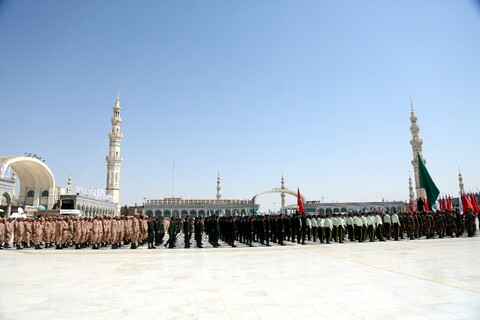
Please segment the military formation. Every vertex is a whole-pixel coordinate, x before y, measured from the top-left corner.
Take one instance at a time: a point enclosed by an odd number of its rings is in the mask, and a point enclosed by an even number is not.
[[[226,245],[234,247],[239,243],[249,246],[270,246],[274,244],[282,246],[289,242],[305,245],[307,241],[329,244],[333,242],[342,243],[346,241],[368,242],[406,239],[460,237],[465,234],[469,237],[474,237],[476,230],[476,217],[470,209],[462,215],[458,210],[454,212],[443,211],[434,213],[421,212],[413,214],[401,213],[359,213],[316,215],[307,215],[303,212],[292,215],[281,215],[234,217],[211,216],[206,218],[198,217],[192,218],[188,216],[182,219],[172,218],[154,218],[141,215],[112,217],[100,216],[92,218],[74,217],[0,218],[0,248],[15,248],[19,250],[26,248],[40,249],[45,248],[63,249],[70,247],[77,249],[89,248],[94,249],[106,248],[117,249],[125,246],[134,249],[146,244],[149,249],[155,249],[162,244],[168,248],[175,248],[179,237],[183,236],[184,248],[190,248],[194,241],[196,247],[203,248],[204,235],[210,245],[215,248],[220,247],[220,240]],[[167,233],[169,237],[163,242]]]

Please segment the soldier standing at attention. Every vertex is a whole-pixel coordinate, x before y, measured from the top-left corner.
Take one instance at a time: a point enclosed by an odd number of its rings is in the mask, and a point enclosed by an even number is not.
[[[137,242],[139,241],[140,231],[140,223],[136,216],[134,214],[134,216],[131,221],[132,221],[131,238],[131,249],[137,249]]]
[[[362,223],[362,241],[365,241],[368,235],[367,228],[367,222],[366,218],[367,214],[365,213],[361,215],[360,219]]]
[[[331,214],[327,214],[326,217],[326,218],[323,223],[324,225],[325,236],[325,240],[326,244],[330,244],[331,236],[331,231],[333,227],[333,226],[331,218]]]
[[[407,237],[411,238],[410,239],[410,240],[414,240],[414,229],[415,227],[413,214],[411,214],[406,217],[406,225]]]
[[[344,214],[339,214],[341,215],[337,217],[337,231],[338,235],[339,243],[343,243],[345,238],[345,229],[346,223],[344,218]]]
[[[214,216],[214,218],[212,222],[213,240],[213,244],[214,248],[216,248],[220,246],[219,244],[220,228],[219,222],[219,218],[218,216]]]
[[[306,216],[306,232],[308,241],[311,241],[311,233],[312,229],[311,218],[309,215],[307,218]]]
[[[385,241],[383,235],[383,223],[381,214],[377,213],[375,216],[376,235],[376,236],[381,242]]]
[[[44,225],[44,219],[42,218],[38,218],[40,219],[36,219],[33,223],[33,243],[35,247],[35,249],[42,249],[40,246],[41,243],[43,238],[44,232],[44,228],[43,223]]]
[[[317,221],[316,216],[312,216],[310,220],[311,226],[311,230],[313,241],[314,242],[316,242],[317,238]]]
[[[362,222],[360,218],[360,214],[357,214],[353,219],[356,241],[357,239],[360,243],[361,242],[363,241],[362,228]]]
[[[111,244],[111,249],[118,249],[118,244],[117,246],[118,241],[119,229],[119,220],[115,218],[113,218],[110,222],[110,237],[109,241]]]
[[[278,243],[282,246],[284,246],[284,233],[285,229],[283,213],[273,222],[276,222],[276,228],[278,236],[277,235],[278,241]]]
[[[56,248],[57,250],[62,249],[62,243],[63,225],[59,218],[55,222],[55,240]]]
[[[246,241],[249,246],[249,247],[253,247],[252,241],[253,242],[254,223],[254,218],[250,216],[248,218],[247,216],[246,227]]]
[[[3,249],[4,242],[6,245],[6,241],[7,242],[5,237],[6,233],[6,228],[5,223],[3,218],[0,218],[0,249]]]
[[[390,215],[386,212],[383,216],[383,222],[384,226],[385,236],[387,240],[390,240],[391,232],[391,219]]]
[[[267,218],[265,224],[265,229],[266,227],[265,234],[266,238],[270,238],[268,241],[271,239],[272,242],[275,243],[277,242],[277,237],[276,222],[275,224],[276,217],[272,216],[267,216]]]
[[[270,246],[270,240],[272,236],[273,238],[273,242],[275,242],[275,240],[276,236],[274,231],[272,230],[277,229],[273,227],[275,226],[276,228],[275,221],[276,220],[272,220],[272,217],[266,217],[264,223],[265,236],[266,246]]]
[[[153,220],[153,218],[148,218],[147,223],[147,237],[148,249],[156,249],[155,245],[154,247],[155,233],[155,223]]]
[[[436,228],[437,236],[438,234],[439,238],[443,238],[443,231],[445,227],[443,218],[443,214],[439,212],[434,216]]]
[[[201,217],[197,217],[195,220],[194,227],[195,235],[195,239],[198,248],[203,248],[202,243],[202,237],[204,226],[203,222]]]
[[[154,221],[154,235],[155,239],[154,244],[155,246],[159,246],[161,242],[160,241],[160,234],[162,227],[163,229],[163,224],[160,220],[160,218],[156,218],[152,221]]]
[[[350,215],[349,213],[345,219],[348,235],[350,241],[354,241],[354,234],[353,229],[354,231],[353,224],[353,214],[350,213]]]
[[[391,217],[391,221],[393,225],[394,240],[396,241],[400,241],[399,240],[400,224],[400,220],[396,212],[394,212]]]
[[[301,214],[300,221],[301,225],[301,229],[302,245],[305,245],[306,234],[307,228],[307,221],[306,217],[305,212],[302,212]]]
[[[474,214],[469,206],[468,208],[467,206],[467,211],[465,214],[465,225],[468,237],[473,237],[475,234],[476,229],[475,218]]]
[[[375,222],[372,211],[366,218],[367,227],[367,231],[370,242],[374,242],[375,240],[375,230],[374,225],[375,227]]]
[[[6,218],[8,219],[4,219],[5,227],[5,248],[10,248],[10,244],[9,244],[12,239],[13,231],[14,231],[14,227],[12,218]]]
[[[24,235],[24,231],[25,233],[24,227],[23,218],[17,218],[14,224],[14,242],[16,246],[17,249],[22,249],[22,247],[21,245],[23,241]]]
[[[283,221],[285,233],[285,237],[287,241],[290,241],[291,233],[291,221],[289,217],[287,216],[283,216]]]
[[[185,245],[185,248],[190,248],[191,244],[190,242],[192,230],[192,226],[190,217],[187,215],[184,222],[183,223],[183,229]]]
[[[317,227],[318,237],[320,241],[320,243],[324,243],[325,234],[324,230],[324,219],[319,215],[317,219]]]

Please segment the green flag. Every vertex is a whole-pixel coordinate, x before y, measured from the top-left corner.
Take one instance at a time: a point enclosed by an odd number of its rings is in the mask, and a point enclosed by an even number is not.
[[[423,160],[418,153],[419,173],[420,187],[425,189],[428,203],[432,210],[438,197],[440,192],[433,181],[427,169]]]

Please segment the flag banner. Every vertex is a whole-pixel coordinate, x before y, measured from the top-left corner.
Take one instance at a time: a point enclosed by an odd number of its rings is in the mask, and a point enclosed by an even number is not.
[[[425,212],[430,212],[431,210],[428,200],[428,198],[425,198],[424,200]]]
[[[418,154],[419,172],[420,187],[425,189],[426,194],[428,201],[429,209],[433,209],[436,201],[440,193],[439,189],[437,188],[430,175],[420,154]]]
[[[412,201],[411,200],[409,204],[410,212],[413,216],[414,212],[414,209]]]
[[[447,200],[447,210],[451,211],[452,213],[453,209],[453,206],[451,201],[451,197],[449,196]]]
[[[305,212],[305,211],[303,203],[299,189],[298,187],[297,192],[297,204],[299,208],[299,211],[300,213]]]
[[[470,194],[471,202],[473,207],[473,211],[475,215],[478,215],[480,212],[477,199],[476,194],[472,194],[474,193]]]
[[[461,199],[463,206],[463,210],[465,214],[467,212],[467,208],[470,208],[472,211],[473,213],[474,209],[474,208],[471,201],[470,200],[467,196],[466,194],[462,194]]]

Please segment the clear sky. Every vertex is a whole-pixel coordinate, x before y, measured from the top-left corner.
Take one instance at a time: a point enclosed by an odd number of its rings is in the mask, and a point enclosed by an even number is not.
[[[298,187],[308,200],[340,201],[371,200],[406,200],[408,196],[408,175],[411,170],[410,99],[412,95],[428,168],[441,193],[458,194],[458,168],[460,164],[467,190],[476,191],[480,185],[479,152],[480,52],[480,7],[476,1],[219,1],[0,1],[0,65],[1,155],[21,155],[29,151],[42,156],[55,175],[57,185],[66,186],[69,169],[75,185],[105,187],[109,131],[117,84],[121,86],[122,126],[122,148],[121,201],[130,205],[143,202],[143,198],[156,199],[172,196],[172,165],[175,160],[175,196],[192,199],[215,198],[217,171],[221,172],[223,198],[247,199],[260,192],[279,186],[281,175],[285,174],[286,186],[294,190]],[[264,209],[279,207],[279,194],[258,198]],[[288,203],[295,203],[295,198],[287,196]]]

